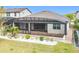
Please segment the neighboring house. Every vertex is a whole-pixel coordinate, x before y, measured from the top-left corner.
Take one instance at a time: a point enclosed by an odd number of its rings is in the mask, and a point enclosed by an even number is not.
[[[0,13],[4,14],[3,15],[3,17],[12,17],[16,18],[21,17],[26,17],[26,16],[31,14],[31,11],[27,8],[10,8],[6,9],[2,12],[1,10]]]
[[[26,17],[14,18],[12,22],[14,22],[16,26],[18,26],[21,31],[24,31],[31,34],[39,34],[43,35],[41,34],[53,36],[62,37],[67,34],[67,32],[69,28],[69,22],[67,18],[56,13],[48,11],[44,11],[40,12],[33,14],[27,16],[26,14]]]
[[[77,16],[76,17],[78,20],[79,18],[79,11],[74,12],[76,13],[71,13]]]

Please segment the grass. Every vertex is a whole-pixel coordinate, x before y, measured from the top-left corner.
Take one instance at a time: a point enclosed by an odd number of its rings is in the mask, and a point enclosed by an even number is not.
[[[4,40],[0,39],[0,52],[4,53],[8,52],[6,53],[16,53],[14,52],[19,53],[23,53],[27,52],[28,53],[33,53],[31,52],[36,53],[54,53],[52,52],[61,53],[70,53],[79,52],[78,48],[76,51],[76,47],[75,49],[72,44],[61,43],[61,42],[54,46],[42,45],[42,44],[28,43],[29,42],[25,43],[27,42],[22,42],[10,40]]]

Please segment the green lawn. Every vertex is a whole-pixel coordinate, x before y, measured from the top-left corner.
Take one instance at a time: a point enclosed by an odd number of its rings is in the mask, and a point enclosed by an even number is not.
[[[29,43],[16,41],[10,40],[4,40],[0,39],[0,52],[9,52],[7,53],[11,52],[9,53],[19,52],[17,53],[23,52],[32,53],[30,52],[37,53],[35,52],[40,53],[47,53],[52,52],[50,53],[55,52],[59,52],[61,53],[66,52],[64,53],[70,52],[68,53],[72,52],[70,53],[74,52],[78,52],[79,50],[75,50],[77,49],[72,46],[74,45],[63,43],[58,43],[57,45],[53,46],[44,45],[40,44]]]

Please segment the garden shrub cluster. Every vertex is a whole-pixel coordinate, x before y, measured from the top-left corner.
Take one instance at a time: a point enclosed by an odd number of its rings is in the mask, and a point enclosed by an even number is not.
[[[0,30],[2,33],[2,35],[5,35],[3,36],[8,35],[9,32],[11,34],[9,36],[13,37],[17,37],[17,35],[19,32],[20,31],[18,27],[16,26],[11,26],[7,25],[3,27],[2,30]]]
[[[43,41],[45,39],[43,38],[45,37],[41,36],[39,37],[40,41]]]
[[[39,39],[41,41],[45,40],[48,41],[53,41],[53,38],[51,38],[44,36],[40,36]]]
[[[26,34],[25,37],[26,39],[30,39],[31,37],[31,35],[30,34]]]

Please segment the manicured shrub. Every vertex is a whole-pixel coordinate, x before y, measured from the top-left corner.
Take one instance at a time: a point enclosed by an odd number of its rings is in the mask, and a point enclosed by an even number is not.
[[[27,39],[28,39],[32,36],[30,34],[26,34],[25,37]]]
[[[43,41],[44,39],[44,37],[42,36],[38,38],[41,40],[39,41]]]

